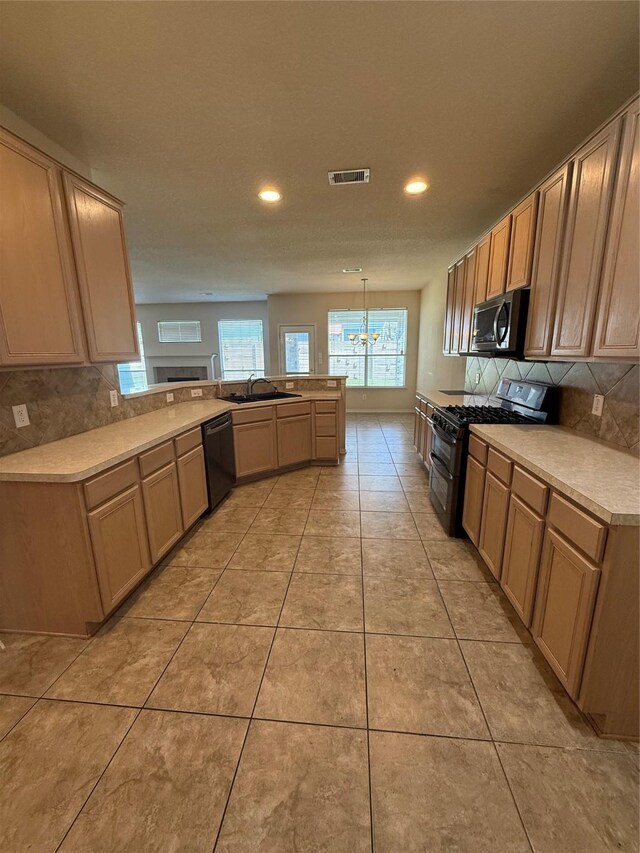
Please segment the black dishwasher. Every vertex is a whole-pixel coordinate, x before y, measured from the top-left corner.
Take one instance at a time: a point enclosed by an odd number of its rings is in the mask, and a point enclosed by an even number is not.
[[[215,508],[230,491],[235,481],[235,465],[231,413],[225,413],[202,424],[202,430],[207,476],[207,481],[209,504],[209,511]]]

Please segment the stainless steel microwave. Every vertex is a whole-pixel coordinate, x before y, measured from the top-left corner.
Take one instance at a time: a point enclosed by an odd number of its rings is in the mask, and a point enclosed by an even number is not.
[[[502,356],[521,356],[524,351],[524,340],[526,332],[527,312],[530,292],[528,288],[520,288],[498,296],[476,305],[473,318],[471,351]]]

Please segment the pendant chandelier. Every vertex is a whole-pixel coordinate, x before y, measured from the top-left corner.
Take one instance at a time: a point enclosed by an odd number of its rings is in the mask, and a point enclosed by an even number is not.
[[[380,336],[378,332],[369,334],[367,330],[366,297],[366,286],[367,278],[362,278],[363,288],[363,312],[360,330],[359,334],[353,333],[348,335],[349,340],[355,347],[360,346],[375,345]]]

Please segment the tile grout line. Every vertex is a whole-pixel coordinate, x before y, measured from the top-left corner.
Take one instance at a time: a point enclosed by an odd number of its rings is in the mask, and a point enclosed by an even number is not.
[[[369,707],[369,693],[367,663],[367,646],[366,613],[364,565],[363,540],[361,535],[360,541],[361,579],[363,634],[365,703],[366,725],[367,759],[369,802],[370,834],[371,853],[374,853],[375,849],[373,801],[373,793],[371,763],[371,745],[370,730]],[[359,500],[361,494],[359,489]]]

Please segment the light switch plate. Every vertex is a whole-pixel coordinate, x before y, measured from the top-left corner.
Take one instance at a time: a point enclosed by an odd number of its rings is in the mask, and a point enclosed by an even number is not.
[[[286,382],[285,385],[285,389],[293,389],[294,387],[294,383],[292,382]]]
[[[30,425],[30,421],[26,404],[12,406],[14,421],[17,428],[25,427]]]
[[[327,380],[327,387],[337,387],[337,381],[335,380]]]
[[[202,397],[203,393],[202,389],[197,388],[199,389],[193,388],[195,389],[191,389],[191,397],[193,398]]]
[[[172,392],[167,392],[166,397],[166,401],[169,402],[173,402],[174,400],[174,393]]]
[[[602,395],[595,394],[593,399],[592,414],[598,416],[602,416],[603,410],[604,400],[604,396]]]
[[[110,393],[110,403],[111,407],[115,407],[119,405],[118,392],[115,390],[111,390]]]
[[[481,376],[480,372],[476,372],[475,377],[475,383],[476,385],[479,384],[481,377]]]

